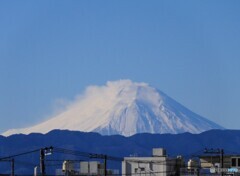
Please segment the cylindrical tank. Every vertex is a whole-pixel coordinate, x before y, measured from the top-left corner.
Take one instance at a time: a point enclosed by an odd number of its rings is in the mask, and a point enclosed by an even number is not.
[[[188,162],[187,168],[189,169],[193,169],[198,167],[198,162],[194,160],[190,159]]]
[[[74,164],[72,162],[68,161],[64,161],[62,167],[62,171],[64,172],[69,171],[73,171],[74,169]]]

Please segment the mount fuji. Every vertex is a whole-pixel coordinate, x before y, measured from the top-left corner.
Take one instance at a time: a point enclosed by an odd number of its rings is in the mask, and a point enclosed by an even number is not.
[[[1,135],[7,136],[20,133],[25,134],[36,132],[41,133],[46,133],[55,129],[80,131],[89,132],[97,132],[104,135],[111,135],[118,134],[126,136],[130,136],[139,133],[170,133],[174,134],[186,132],[195,133],[200,133],[212,129],[224,129],[221,126],[196,114],[180,104],[162,92],[152,87],[145,83],[137,83],[130,80],[118,80],[120,81],[107,82],[107,84],[103,86],[91,86],[86,89],[83,95],[76,98],[73,103],[69,104],[64,111],[41,123],[28,128],[8,130]]]

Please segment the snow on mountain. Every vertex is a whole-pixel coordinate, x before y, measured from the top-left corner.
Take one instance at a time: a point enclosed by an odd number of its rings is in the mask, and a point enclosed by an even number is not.
[[[212,129],[222,129],[222,127],[192,112],[162,92],[152,87],[145,83],[136,83],[129,80],[121,80],[117,81],[109,82],[104,86],[91,86],[87,88],[84,94],[80,96],[71,104],[66,107],[66,110],[44,122],[28,128],[20,129],[13,129],[5,132],[3,135],[7,136],[18,133],[28,134],[33,132],[46,133],[54,129],[64,129],[89,132],[93,131],[98,132],[104,135],[120,134],[126,136],[130,136],[137,133],[173,133],[173,134],[185,132],[198,133]]]

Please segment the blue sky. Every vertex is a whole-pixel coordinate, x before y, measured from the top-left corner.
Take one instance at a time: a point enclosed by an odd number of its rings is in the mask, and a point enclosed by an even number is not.
[[[240,1],[203,0],[195,1],[142,1],[138,0],[126,1],[63,1],[59,0],[51,1],[16,1],[0,1],[0,132],[13,128],[25,127],[39,122],[47,118],[54,110],[56,102],[60,99],[71,100],[89,85],[104,85],[108,80],[129,79],[135,81],[146,82],[164,92],[193,111],[227,128],[239,129],[240,115],[240,92],[240,43]]]

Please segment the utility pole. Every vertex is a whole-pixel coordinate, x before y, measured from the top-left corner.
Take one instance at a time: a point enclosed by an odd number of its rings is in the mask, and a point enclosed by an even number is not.
[[[40,149],[40,170],[41,176],[45,176],[45,149]]]
[[[107,176],[107,155],[104,155],[104,176]]]
[[[104,161],[104,176],[107,176],[107,162],[108,156],[103,154],[90,154],[90,158],[97,158],[105,160]]]
[[[14,162],[14,158],[12,158],[11,163],[11,176],[15,176],[15,169]]]
[[[52,145],[51,147],[41,148],[40,151],[40,170],[41,176],[45,176],[46,175],[45,162],[45,156],[47,155],[51,155],[53,150],[53,149]]]
[[[221,175],[223,176],[224,174],[223,175],[224,162],[224,150],[222,149],[220,150],[221,158],[221,166],[222,170]]]

